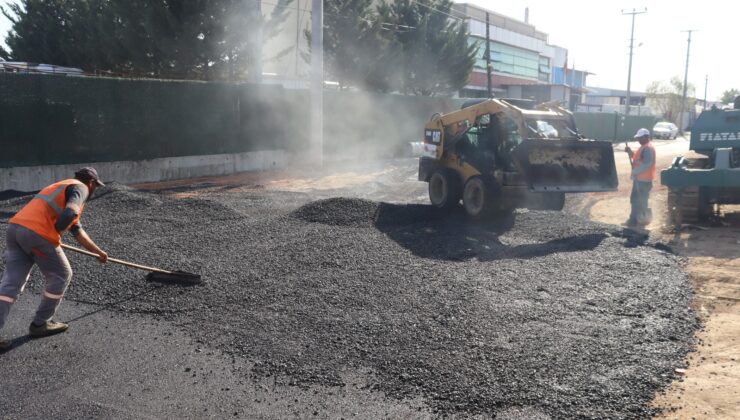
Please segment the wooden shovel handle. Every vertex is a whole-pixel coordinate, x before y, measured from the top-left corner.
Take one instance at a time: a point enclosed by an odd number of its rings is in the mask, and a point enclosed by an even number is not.
[[[173,272],[130,262],[114,258],[109,257],[107,261],[115,263],[152,272],[168,274],[175,274]],[[83,254],[97,258],[99,256],[92,252],[78,248],[62,243],[61,247],[68,250]]]

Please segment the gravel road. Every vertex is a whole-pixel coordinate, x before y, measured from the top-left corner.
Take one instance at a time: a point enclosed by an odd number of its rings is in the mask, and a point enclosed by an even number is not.
[[[300,389],[314,385],[344,388],[343,371],[372,372],[374,389],[397,401],[422,399],[438,415],[514,418],[648,418],[653,412],[647,403],[673,379],[674,369],[684,367],[684,356],[691,350],[698,321],[689,307],[693,291],[674,254],[637,233],[558,212],[521,211],[505,221],[471,223],[459,212],[443,217],[423,204],[393,204],[354,198],[331,198],[313,201],[307,194],[263,191],[209,194],[196,199],[137,191],[115,184],[100,189],[87,206],[82,225],[110,255],[144,264],[201,273],[205,284],[192,287],[146,283],[141,272],[112,264],[102,265],[85,256],[69,255],[76,275],[66,299],[113,308],[123,315],[146,316],[181,327],[196,343],[253,361],[251,376],[284,378]],[[4,221],[26,201],[28,197],[0,201],[0,215]],[[39,293],[41,281],[34,275],[30,288]]]

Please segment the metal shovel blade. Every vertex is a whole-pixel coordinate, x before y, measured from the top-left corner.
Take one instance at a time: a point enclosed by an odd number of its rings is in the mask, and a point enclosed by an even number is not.
[[[150,272],[146,277],[147,280],[152,282],[185,285],[195,285],[203,283],[201,275],[180,271],[173,271],[171,272]]]

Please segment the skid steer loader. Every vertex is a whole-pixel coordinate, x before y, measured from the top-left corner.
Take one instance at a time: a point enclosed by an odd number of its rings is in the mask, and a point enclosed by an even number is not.
[[[534,209],[562,210],[566,193],[616,191],[618,181],[611,142],[584,140],[576,129],[572,113],[554,103],[536,104],[532,101],[517,99],[468,100],[460,110],[443,115],[435,114],[424,130],[425,155],[420,158],[418,179],[429,183],[429,195],[432,205],[440,209],[450,209],[462,203],[467,214],[474,218],[509,213],[519,206]]]

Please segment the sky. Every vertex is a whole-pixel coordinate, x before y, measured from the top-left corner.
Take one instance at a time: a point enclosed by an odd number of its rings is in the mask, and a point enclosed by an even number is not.
[[[686,66],[688,33],[682,31],[692,30],[687,83],[696,87],[696,97],[703,99],[707,75],[707,100],[717,100],[725,90],[740,88],[740,56],[737,52],[740,37],[737,27],[737,18],[740,14],[740,1],[704,0],[700,2],[681,2],[674,0],[613,1],[609,0],[529,0],[504,2],[495,0],[466,0],[466,2],[524,21],[525,7],[529,7],[529,22],[539,30],[549,35],[549,43],[568,49],[568,66],[594,73],[586,79],[589,86],[626,90],[629,70],[629,50],[632,16],[621,13],[634,10],[647,12],[635,16],[631,90],[644,92],[647,86],[654,81],[668,81],[676,75],[683,82]]]
[[[632,18],[621,13],[648,9],[646,13],[636,15],[635,20],[631,91],[644,91],[650,83],[655,81],[668,82],[674,75],[683,80],[686,62],[688,30],[693,30],[690,49],[688,82],[696,87],[696,97],[703,98],[707,76],[707,100],[717,100],[726,89],[740,88],[740,54],[736,53],[740,37],[737,33],[737,18],[740,14],[740,2],[733,0],[705,0],[694,4],[670,0],[615,1],[611,0],[529,0],[504,2],[497,0],[468,0],[460,2],[468,2],[523,21],[525,7],[529,7],[530,22],[539,30],[548,34],[550,43],[569,49],[567,66],[595,73],[588,77],[588,86],[626,90],[629,61],[629,43]],[[0,14],[0,42],[4,41],[5,36],[10,28],[10,22]],[[12,0],[0,0],[0,5],[7,5]]]

